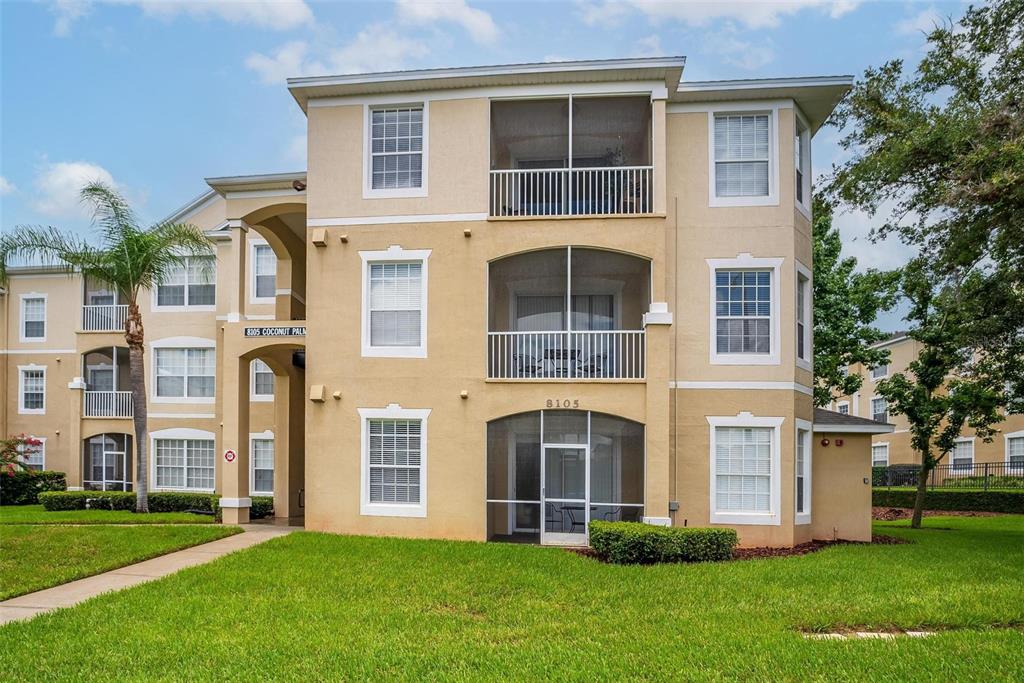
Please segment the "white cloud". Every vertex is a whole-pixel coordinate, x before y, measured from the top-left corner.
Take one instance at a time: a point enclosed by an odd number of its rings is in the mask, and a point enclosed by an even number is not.
[[[729,23],[722,30],[704,34],[703,47],[704,51],[710,54],[720,56],[723,62],[748,70],[756,70],[774,61],[776,55],[770,39],[758,44],[741,38],[734,25]]]
[[[74,22],[89,12],[94,5],[99,4],[136,6],[147,16],[168,20],[182,15],[197,19],[219,19],[229,23],[273,30],[287,30],[314,23],[313,12],[304,0],[73,0],[50,0],[50,10],[55,16],[54,33],[59,36],[68,35]]]
[[[305,41],[291,41],[281,46],[270,56],[258,53],[252,53],[245,59],[245,66],[258,74],[262,82],[273,85],[282,85],[286,78],[304,75],[323,74],[326,70],[323,65],[315,61],[307,61],[309,46]]]
[[[499,36],[499,31],[491,15],[486,11],[468,6],[464,0],[447,0],[427,2],[420,0],[398,0],[396,11],[399,21],[408,24],[429,24],[441,21],[447,21],[461,25],[470,35],[476,43],[484,45],[493,43]]]
[[[679,21],[692,26],[705,26],[714,20],[730,20],[738,22],[749,28],[775,27],[779,25],[781,17],[794,14],[809,8],[814,8],[824,11],[832,18],[837,18],[855,9],[859,3],[854,0],[786,0],[782,1],[764,0],[755,0],[744,2],[722,2],[687,0],[601,0],[597,2],[579,2],[580,15],[585,24],[613,26],[617,24],[633,10],[645,16],[653,23],[661,23],[667,21]]]
[[[907,18],[899,22],[895,25],[894,30],[897,35],[916,35],[927,34],[934,30],[935,26],[941,26],[946,19],[932,6],[915,15]]]
[[[849,210],[835,213],[832,223],[838,228],[842,238],[843,247],[842,251],[843,255],[857,258],[859,271],[870,268],[889,270],[902,267],[914,256],[916,250],[904,244],[896,237],[891,236],[881,242],[872,242],[870,238],[871,230],[882,224],[889,215],[892,208],[891,203],[883,202],[875,216],[858,210]]]
[[[99,181],[107,184],[112,187],[118,187],[112,176],[104,167],[88,162],[77,161],[48,163],[44,164],[36,175],[33,188],[35,195],[31,202],[34,209],[44,215],[64,218],[89,216],[89,210],[81,203],[80,194],[83,187],[90,182]]]
[[[8,194],[13,193],[16,189],[14,185],[8,181],[4,176],[0,176],[0,196],[4,196]]]
[[[636,45],[635,52],[636,56],[644,57],[647,56],[663,56],[665,53],[658,35],[654,34],[639,39]]]

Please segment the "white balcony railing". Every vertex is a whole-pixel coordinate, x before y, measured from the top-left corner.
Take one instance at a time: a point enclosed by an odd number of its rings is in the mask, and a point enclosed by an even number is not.
[[[578,169],[490,170],[490,216],[495,217],[593,216],[600,215],[642,215],[653,213],[653,166],[632,166],[627,167],[583,168]]]
[[[100,417],[127,418],[133,416],[132,391],[84,391],[83,417]]]
[[[645,331],[617,331],[513,332],[489,332],[488,377],[494,379],[643,379],[645,375]]]
[[[128,305],[83,305],[83,312],[82,327],[84,331],[124,331]]]

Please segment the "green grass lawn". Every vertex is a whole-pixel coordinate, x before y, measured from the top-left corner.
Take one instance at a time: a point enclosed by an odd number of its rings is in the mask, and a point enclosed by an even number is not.
[[[839,546],[802,557],[697,565],[627,567],[607,565],[557,549],[512,545],[407,540],[296,533],[155,582],[92,600],[75,608],[0,628],[0,667],[8,680],[47,679],[359,680],[366,679],[594,679],[913,680],[1020,680],[1024,672],[1024,631],[989,626],[1024,623],[1024,515],[977,518],[928,518],[926,530],[910,531],[903,522],[880,525],[879,530],[914,541],[907,545]],[[950,629],[927,639],[807,641],[798,628],[885,626]],[[46,648],[26,647],[25,643],[49,643]]]
[[[0,506],[0,525],[23,524],[212,524],[216,522],[212,515],[203,515],[180,512],[173,512],[138,514],[131,511],[91,510],[59,511],[46,511],[42,505],[27,505],[23,506]]]
[[[96,574],[184,548],[234,534],[240,531],[239,527],[210,526],[80,526],[9,525],[0,527],[0,599],[5,599]]]

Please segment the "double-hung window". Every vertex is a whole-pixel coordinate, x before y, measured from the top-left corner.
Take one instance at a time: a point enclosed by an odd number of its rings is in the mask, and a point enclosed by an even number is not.
[[[274,485],[274,438],[252,438],[251,445],[252,480],[251,486],[253,494],[273,495]]]
[[[796,430],[795,459],[795,501],[796,523],[805,524],[810,522],[811,502],[811,473],[812,469],[811,424],[803,421],[798,421],[799,425]]]
[[[841,402],[837,404],[837,411],[839,414],[848,415],[850,411],[850,407],[848,402]]]
[[[795,113],[794,152],[795,178],[795,198],[797,206],[809,212],[811,191],[810,174],[810,132],[801,115]]]
[[[811,281],[808,272],[798,265],[796,280],[796,352],[798,364],[807,369],[811,369],[812,312],[812,298]]]
[[[882,379],[888,376],[889,372],[889,365],[887,364],[871,367],[871,376],[873,380],[877,380]]]
[[[1006,453],[1006,464],[1015,473],[1019,473],[1024,470],[1024,433],[1015,433],[1007,436],[1005,445]]]
[[[871,399],[871,405],[872,419],[879,422],[887,422],[888,418],[887,400],[882,397],[876,397]]]
[[[167,489],[214,490],[214,441],[210,439],[199,439],[155,438],[154,442],[155,474],[156,488]]]
[[[263,302],[272,302],[276,293],[276,276],[277,260],[271,246],[267,244],[254,244],[252,252],[253,263],[252,268],[253,272],[252,293],[253,299]]]
[[[21,302],[22,323],[21,328],[21,341],[46,341],[46,308],[47,300],[45,296],[36,295],[22,297]]]
[[[215,303],[215,258],[211,256],[192,256],[184,258],[184,263],[175,266],[156,287],[156,308],[169,307],[213,307]]]
[[[780,524],[779,501],[781,494],[780,465],[780,432],[784,417],[759,417],[742,412],[734,416],[707,416],[711,431],[711,502],[711,523],[774,525]]]
[[[889,448],[888,443],[873,444],[871,449],[872,459],[872,467],[887,467],[889,463]]]
[[[973,439],[969,439],[958,440],[950,453],[950,463],[953,470],[972,470],[974,462],[974,444]]]
[[[722,354],[769,354],[771,350],[771,316],[772,312],[771,291],[772,272],[768,270],[718,270],[715,275],[716,329],[716,352]]]
[[[26,446],[22,454],[22,462],[25,468],[29,470],[41,471],[45,469],[45,439],[36,439],[39,445]]]
[[[46,367],[19,367],[19,414],[45,414],[46,377]]]
[[[273,399],[274,393],[274,374],[272,369],[263,361],[259,359],[254,359],[251,364],[252,371],[251,384],[251,392],[253,400],[262,401],[268,401]]]
[[[771,176],[770,159],[770,114],[766,113],[714,114],[713,152],[714,156],[714,194],[716,198],[758,197],[765,198],[770,195]]]
[[[368,515],[424,517],[426,512],[426,424],[430,410],[409,410],[393,404],[384,409],[359,409],[362,425],[362,461],[361,514]]]
[[[425,164],[425,108],[423,104],[369,108],[368,113],[368,177],[366,196],[420,196],[426,187]]]
[[[215,390],[215,348],[155,348],[156,398],[201,399],[213,399]]]
[[[364,356],[426,357],[427,261],[430,251],[407,251],[393,247],[386,252],[360,252],[364,261],[362,350]]]

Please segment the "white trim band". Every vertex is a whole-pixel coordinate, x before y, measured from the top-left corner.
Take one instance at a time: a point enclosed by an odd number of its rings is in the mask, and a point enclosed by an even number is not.
[[[250,497],[238,498],[231,498],[223,497],[219,499],[219,507],[224,508],[233,508],[231,509],[247,508],[251,507],[252,502]]]
[[[320,218],[307,219],[307,228],[344,226],[351,225],[375,225],[386,224],[452,222],[485,221],[488,217],[487,213],[456,213],[452,214],[389,215],[354,217]]]
[[[813,396],[813,389],[800,383],[779,381],[699,381],[669,380],[669,389],[699,389],[756,390],[791,390]]]

